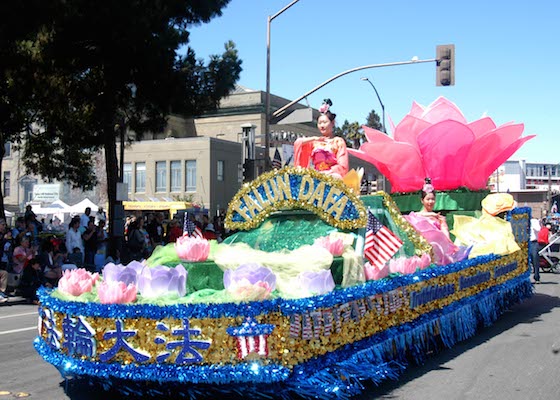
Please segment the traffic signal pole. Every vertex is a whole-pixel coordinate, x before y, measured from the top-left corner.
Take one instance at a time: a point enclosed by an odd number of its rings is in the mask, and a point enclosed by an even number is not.
[[[432,62],[436,62],[436,86],[445,86],[454,85],[455,81],[454,67],[455,47],[452,43],[449,45],[438,45],[436,48],[436,58],[432,59],[420,60],[414,59],[407,61],[367,65],[354,68],[335,75],[303,95],[275,111],[271,116],[278,117],[285,113],[287,109],[318,90],[333,81],[341,77],[354,72],[366,69],[368,69],[413,64],[418,64]]]
[[[408,61],[368,65],[354,68],[343,72],[330,78],[324,82],[314,88],[297,99],[287,104],[276,111],[272,115],[275,117],[282,115],[288,108],[297,103],[331,82],[345,75],[358,71],[366,69],[394,66],[413,64],[418,64],[430,62],[436,62],[438,59],[428,59],[426,60],[412,60]]]

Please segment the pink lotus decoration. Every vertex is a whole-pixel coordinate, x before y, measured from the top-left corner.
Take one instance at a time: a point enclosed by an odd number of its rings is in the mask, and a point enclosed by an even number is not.
[[[317,246],[322,247],[326,249],[334,256],[341,256],[344,250],[344,243],[342,238],[336,238],[329,236],[326,236],[315,239],[313,246]]]
[[[227,291],[234,299],[244,301],[263,300],[269,298],[271,293],[276,288],[276,277],[272,271],[268,268],[255,263],[248,263],[240,266],[235,270],[226,270],[224,274],[224,286]]]
[[[419,269],[424,269],[429,266],[431,262],[430,258],[427,254],[423,254],[421,257],[415,256],[408,258],[404,257],[400,257],[395,259],[391,259],[388,264],[390,273],[411,274],[415,272]]]
[[[306,291],[309,296],[318,295],[324,294],[332,291],[335,287],[334,280],[330,269],[315,272],[313,271],[305,271],[300,273],[297,278],[299,286]]]
[[[208,240],[202,238],[194,237],[190,237],[186,234],[178,238],[175,244],[175,248],[177,255],[181,260],[195,262],[199,262],[206,261],[209,255],[210,247]]]
[[[148,267],[144,264],[140,262],[136,261],[132,261],[127,265],[109,263],[104,266],[102,274],[103,276],[103,280],[107,282],[115,282],[119,281],[125,283],[125,285],[132,284],[136,285],[138,276],[143,269]]]
[[[114,281],[110,282],[100,282],[97,286],[98,295],[99,299],[102,304],[117,304],[130,303],[135,301],[137,297],[137,290],[136,286],[132,284],[126,285],[125,283],[118,281]]]
[[[368,261],[364,266],[364,271],[366,280],[379,280],[388,276],[389,272],[389,266],[390,265],[386,264],[381,268],[376,267],[378,266],[371,265]]]
[[[67,294],[78,296],[84,293],[91,291],[95,283],[99,278],[99,274],[95,273],[93,274],[82,268],[70,270],[65,270],[62,277],[60,279],[58,285],[58,290]]]
[[[143,297],[156,297],[167,294],[175,294],[180,297],[185,296],[186,292],[187,270],[180,264],[173,268],[162,266],[158,266],[150,268],[146,268],[142,270],[138,277],[138,289]]]
[[[393,192],[410,192],[422,189],[425,177],[430,177],[436,190],[449,190],[465,187],[472,190],[486,189],[489,176],[527,141],[536,135],[521,138],[524,128],[523,124],[508,123],[497,127],[491,118],[487,117],[468,123],[456,105],[443,97],[440,97],[426,108],[414,102],[410,111],[397,126],[393,128],[394,138],[374,129],[363,127],[368,142],[362,144],[359,150],[347,149],[350,153],[376,166],[380,172],[388,178],[391,183]]]

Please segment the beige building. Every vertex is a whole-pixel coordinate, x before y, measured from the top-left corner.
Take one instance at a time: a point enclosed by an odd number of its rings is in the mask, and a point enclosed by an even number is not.
[[[208,137],[192,137],[188,138],[174,138],[147,140],[136,142],[125,148],[123,181],[128,185],[128,199],[132,201],[189,201],[202,205],[215,215],[216,211],[226,208],[228,203],[240,187],[242,182],[241,167],[241,143]]]
[[[142,139],[126,146],[124,153],[124,181],[128,186],[128,201],[159,201],[190,200],[206,207],[213,214],[226,207],[243,182],[243,161],[248,158],[255,159],[255,174],[262,172],[264,167],[265,135],[265,105],[266,93],[237,86],[229,96],[221,100],[217,110],[195,118],[185,118],[178,115],[170,115],[167,126],[162,133],[145,134]],[[317,135],[316,120],[319,114],[317,110],[296,103],[282,116],[282,120],[271,120],[269,158],[273,158],[276,149],[288,149],[298,137]],[[18,154],[9,153],[2,162],[6,209],[11,210],[22,210],[26,203],[33,201],[33,192],[36,186],[45,183],[36,177],[23,175]],[[92,193],[76,193],[66,184],[60,184],[60,199],[71,205],[80,200],[73,201],[76,195],[88,196],[95,204],[106,205],[106,183],[103,159],[100,154],[97,171],[100,184]],[[367,180],[375,180],[379,174],[373,166],[351,156],[351,167],[363,166]],[[271,94],[271,112],[277,110],[291,101]],[[294,118],[293,110],[298,110],[302,113]],[[134,132],[129,132],[130,139],[136,139]],[[281,160],[286,164],[288,156]]]

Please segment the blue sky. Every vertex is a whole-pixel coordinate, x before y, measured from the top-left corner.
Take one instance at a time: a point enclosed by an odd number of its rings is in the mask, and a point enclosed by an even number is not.
[[[359,79],[366,76],[374,83],[384,104],[387,117],[398,123],[410,109],[413,101],[426,106],[441,95],[456,103],[470,122],[486,114],[499,125],[511,121],[525,124],[524,136],[534,134],[538,136],[525,144],[512,158],[536,162],[560,163],[560,148],[557,144],[560,110],[560,81],[558,77],[560,28],[556,18],[560,13],[560,3],[551,0],[519,1],[424,1],[402,0],[385,1],[365,0],[300,0],[271,23],[271,93],[293,100],[335,75],[358,66],[411,60],[415,56],[425,60],[435,58],[435,45],[453,43],[456,47],[456,86],[440,87],[435,86],[435,63],[420,64],[371,69],[350,74],[336,80],[308,97],[311,106],[318,108],[325,97],[331,98],[339,125],[346,119],[364,124],[369,112],[374,108],[381,116],[381,108],[372,87]],[[267,18],[289,4],[292,0],[232,0],[221,16],[204,25],[191,28],[190,44],[200,58],[221,53],[226,40],[233,40],[243,61],[241,77],[238,83],[249,88],[266,91],[266,34]]]

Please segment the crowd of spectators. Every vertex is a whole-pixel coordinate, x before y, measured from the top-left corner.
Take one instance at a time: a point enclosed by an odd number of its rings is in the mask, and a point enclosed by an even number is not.
[[[37,302],[36,291],[40,286],[55,287],[66,269],[85,268],[92,272],[99,272],[109,262],[126,264],[133,260],[141,261],[148,258],[156,248],[174,242],[184,234],[184,218],[190,218],[205,239],[222,241],[225,235],[223,215],[214,217],[211,222],[206,214],[197,218],[193,215],[182,216],[166,221],[162,212],[132,215],[126,218],[124,240],[119,247],[110,245],[106,224],[106,216],[101,207],[95,216],[91,216],[91,208],[86,208],[83,214],[72,218],[66,230],[59,220],[55,225],[51,220],[48,225],[43,221],[38,221],[30,206],[26,208],[25,215],[14,220],[14,226],[9,228],[4,220],[0,219],[0,303],[7,301],[10,295],[22,295],[30,302]]]

